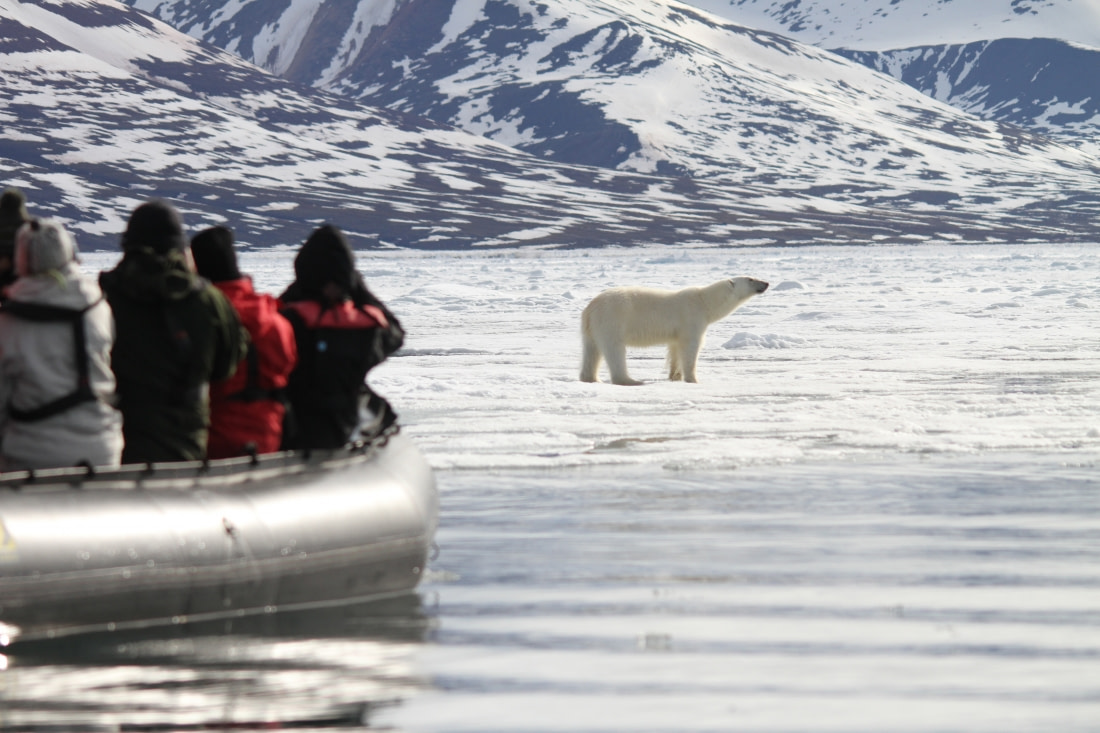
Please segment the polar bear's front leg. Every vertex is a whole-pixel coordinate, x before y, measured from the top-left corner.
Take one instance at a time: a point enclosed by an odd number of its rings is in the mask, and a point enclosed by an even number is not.
[[[674,341],[668,344],[667,363],[667,367],[669,371],[669,381],[675,381],[682,380],[684,376],[683,371],[683,365],[681,352],[678,343]]]
[[[696,369],[698,357],[703,343],[702,338],[689,338],[682,341],[679,345],[680,359],[682,370],[683,380],[688,383],[697,383]]]

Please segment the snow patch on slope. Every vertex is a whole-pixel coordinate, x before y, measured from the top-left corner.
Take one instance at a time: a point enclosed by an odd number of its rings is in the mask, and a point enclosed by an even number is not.
[[[359,2],[356,6],[353,20],[347,32],[341,39],[330,65],[321,74],[318,80],[320,87],[334,82],[348,64],[353,62],[357,54],[361,51],[364,40],[375,27],[383,27],[389,23],[397,8],[397,0],[372,0],[372,2]]]

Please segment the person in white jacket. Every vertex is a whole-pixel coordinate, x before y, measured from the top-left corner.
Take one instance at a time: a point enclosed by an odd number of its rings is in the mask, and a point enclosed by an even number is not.
[[[0,307],[0,471],[76,466],[118,466],[123,445],[121,415],[112,404],[116,381],[110,366],[114,334],[113,314],[95,279],[84,274],[77,261],[75,242],[59,222],[49,219],[32,219],[16,232],[15,263],[18,280],[8,288],[8,301]]]

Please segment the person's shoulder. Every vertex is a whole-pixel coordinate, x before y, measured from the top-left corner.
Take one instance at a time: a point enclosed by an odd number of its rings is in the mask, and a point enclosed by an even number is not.
[[[235,322],[239,320],[236,310],[228,297],[214,285],[203,279],[196,276],[192,284],[191,292],[188,297],[180,301],[180,305],[195,312],[201,312],[217,321],[230,321]]]
[[[285,312],[286,305],[274,296],[264,293],[255,293],[255,306],[260,319],[269,323],[274,327],[281,328],[289,328],[289,324]]]
[[[97,281],[104,294],[111,294],[117,289],[119,276],[117,266],[116,268],[99,272]]]
[[[289,302],[279,299],[279,312],[285,317],[305,323],[311,324],[316,322],[321,312],[321,305],[315,301],[309,300],[294,300]]]
[[[193,291],[197,297],[203,300],[221,305],[230,303],[228,296],[214,284],[200,277],[196,276],[191,286]]]
[[[359,330],[385,326],[386,318],[380,310],[371,306],[357,306],[349,300],[326,308],[316,301],[304,300],[284,304],[282,311],[284,315],[295,315],[311,328],[320,328],[342,330]]]
[[[282,312],[283,304],[276,298],[270,294],[257,292],[249,286],[247,289],[239,289],[223,290],[238,313],[242,321],[251,330],[283,329],[287,331],[291,331],[291,324]],[[224,284],[219,283],[219,288]]]
[[[253,302],[266,313],[276,314],[284,308],[285,304],[278,298],[268,293],[260,292],[250,288],[247,293],[246,297]]]
[[[380,309],[370,305],[358,306],[350,301],[346,301],[326,311],[327,318],[322,318],[331,328],[354,330],[367,330],[386,326],[386,318]]]

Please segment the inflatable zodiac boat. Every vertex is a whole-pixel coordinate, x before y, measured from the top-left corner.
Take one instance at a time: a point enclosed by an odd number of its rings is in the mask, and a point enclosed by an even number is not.
[[[97,470],[80,468],[0,474],[0,645],[17,638],[34,639],[84,631],[127,628],[322,606],[409,593],[416,587],[427,561],[438,519],[438,496],[431,470],[417,448],[396,429],[385,435],[338,451],[290,452],[223,460],[139,465]]]

